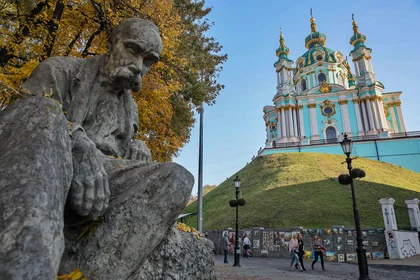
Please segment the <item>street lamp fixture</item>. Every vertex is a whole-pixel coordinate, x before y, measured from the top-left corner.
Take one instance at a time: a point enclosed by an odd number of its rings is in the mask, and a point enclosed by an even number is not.
[[[241,267],[240,262],[240,256],[239,237],[238,216],[238,208],[239,206],[243,206],[245,205],[245,201],[243,198],[239,199],[239,190],[241,183],[241,181],[237,175],[235,179],[234,180],[234,186],[236,190],[236,200],[233,200],[229,201],[230,206],[232,207],[236,207],[236,218],[235,239],[235,243],[234,266],[237,267]]]
[[[344,154],[348,157],[346,158],[347,168],[350,174],[344,174],[339,176],[339,182],[342,184],[346,184],[350,183],[351,187],[352,196],[353,204],[353,208],[356,230],[357,247],[356,251],[357,253],[359,272],[359,279],[364,280],[369,280],[368,266],[367,261],[366,255],[366,251],[363,245],[362,238],[362,234],[360,225],[360,221],[356,202],[354,184],[353,179],[359,177],[365,177],[365,172],[360,169],[354,169],[352,173],[352,158],[350,157],[353,145],[352,140],[348,138],[347,134],[344,134],[344,138],[341,144]]]

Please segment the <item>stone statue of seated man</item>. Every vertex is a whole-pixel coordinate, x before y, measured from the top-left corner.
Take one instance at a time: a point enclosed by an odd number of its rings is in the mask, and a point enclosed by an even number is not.
[[[23,89],[32,93],[30,97],[19,100],[0,112],[0,223],[0,278],[4,280],[13,279],[56,279],[59,268],[67,273],[79,267],[89,279],[99,279],[96,275],[108,275],[104,279],[126,279],[156,247],[187,203],[194,181],[193,176],[182,167],[174,163],[157,163],[152,161],[150,151],[144,142],[134,139],[138,129],[138,109],[129,90],[138,91],[141,87],[142,78],[157,61],[162,50],[162,44],[158,28],[151,22],[133,17],[124,21],[112,31],[108,41],[108,53],[88,59],[65,57],[50,58],[40,64],[23,84]],[[96,228],[93,235],[79,240],[68,224],[64,222],[65,213],[72,222],[84,216],[103,220]]]

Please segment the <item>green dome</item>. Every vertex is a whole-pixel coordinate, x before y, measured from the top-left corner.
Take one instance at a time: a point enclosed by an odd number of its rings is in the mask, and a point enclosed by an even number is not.
[[[285,46],[280,46],[276,51],[276,56],[280,57],[278,58],[283,58],[287,59],[287,55],[289,54],[289,48]]]
[[[280,37],[280,45],[278,49],[276,51],[276,56],[279,57],[278,61],[273,65],[276,65],[279,61],[280,63],[280,59],[284,59],[290,62],[292,62],[292,60],[291,60],[287,57],[290,51],[288,47],[286,46],[284,42],[284,38],[281,32]]]
[[[322,33],[315,31],[317,32],[311,32],[305,39],[305,46],[308,50],[309,49],[314,46],[324,46],[326,42],[326,35]]]
[[[329,48],[313,43],[313,47],[312,47],[304,54],[301,56],[306,59],[305,60],[304,64],[302,66],[298,65],[298,68],[306,67],[315,63],[324,61],[325,62],[333,62],[333,63],[337,62],[335,55],[334,56],[335,51]],[[314,55],[315,53],[319,53],[319,55]]]
[[[356,48],[360,47],[358,46],[363,46],[365,41],[366,41],[366,36],[360,33],[359,33],[357,24],[354,20],[353,23],[353,27],[354,33],[353,35],[350,39],[350,44]]]
[[[313,47],[317,47],[321,46],[322,47],[325,45],[326,41],[326,35],[322,33],[318,32],[316,26],[314,17],[310,19],[311,25],[310,24],[311,29],[311,33],[305,38],[305,46],[308,50],[309,49]]]

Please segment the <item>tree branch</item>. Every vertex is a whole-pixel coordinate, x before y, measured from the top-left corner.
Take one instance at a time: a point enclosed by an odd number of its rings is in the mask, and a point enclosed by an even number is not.
[[[43,48],[43,54],[40,59],[41,59],[41,61],[51,56],[52,51],[54,44],[58,27],[59,27],[59,22],[63,13],[64,7],[64,5],[63,0],[59,0],[56,4],[52,17],[48,23],[48,33]]]
[[[48,1],[43,1],[38,3],[34,9],[32,9],[30,13],[25,17],[24,22],[22,27],[17,30],[13,36],[14,37],[12,45],[19,45],[23,41],[26,36],[30,35],[29,23],[35,23],[35,19],[36,15],[40,13],[46,5],[48,7]],[[14,52],[14,48],[7,45],[0,48],[0,67],[4,67],[9,60],[16,57],[13,53]]]
[[[98,35],[104,30],[105,26],[104,24],[100,24],[99,28],[90,36],[83,51],[82,52],[82,57],[86,57],[89,53],[89,49],[93,41],[97,35]]]

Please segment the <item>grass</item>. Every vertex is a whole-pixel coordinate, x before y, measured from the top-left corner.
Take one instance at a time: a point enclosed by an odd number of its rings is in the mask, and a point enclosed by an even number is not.
[[[203,228],[207,230],[235,227],[235,208],[230,207],[228,203],[235,195],[233,180],[237,174],[241,180],[241,195],[246,201],[246,205],[239,208],[240,228],[264,227],[269,228],[289,228],[295,226],[301,226],[308,228],[330,227],[334,225],[354,226],[351,192],[350,186],[343,186],[338,183],[337,176],[343,173],[347,173],[346,164],[340,164],[345,160],[345,156],[313,153],[285,153],[264,156],[257,158],[205,196],[203,200]],[[404,200],[416,197],[420,199],[420,174],[395,165],[362,158],[353,161],[353,167],[357,167],[366,171],[366,177],[361,180],[355,181],[355,190],[360,219],[362,227],[383,227],[383,221],[381,207],[377,200],[384,197],[391,197],[396,200],[395,205],[406,206]],[[185,208],[183,213],[197,212],[197,201]],[[196,219],[192,218],[187,221],[188,225],[196,227]]]

